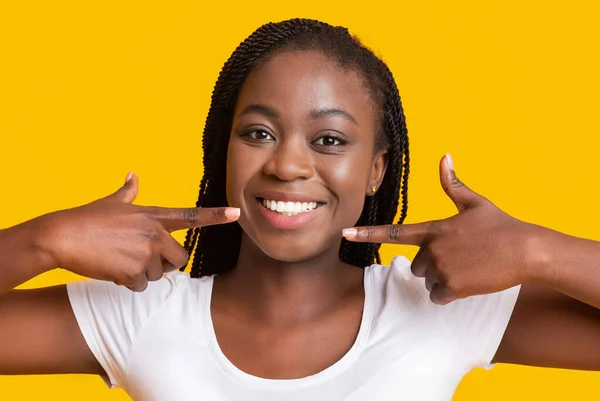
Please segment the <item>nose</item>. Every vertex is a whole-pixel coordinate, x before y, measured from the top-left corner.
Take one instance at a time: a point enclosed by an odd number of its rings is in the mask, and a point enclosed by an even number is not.
[[[313,161],[310,154],[310,150],[304,140],[302,141],[286,140],[282,140],[274,149],[264,166],[264,173],[269,176],[273,176],[282,181],[293,181],[297,179],[309,179],[314,176],[315,172]]]

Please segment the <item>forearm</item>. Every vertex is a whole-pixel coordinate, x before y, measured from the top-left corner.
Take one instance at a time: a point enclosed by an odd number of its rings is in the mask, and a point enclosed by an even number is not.
[[[52,224],[48,216],[43,216],[9,228],[0,230],[0,295],[10,290],[36,276],[57,267],[46,246],[48,239],[49,225]]]
[[[534,281],[548,285],[570,297],[600,309],[600,242],[571,236],[554,231],[550,231],[543,235],[543,240],[539,242],[540,246],[534,251],[538,256],[534,256],[535,266],[533,272]]]

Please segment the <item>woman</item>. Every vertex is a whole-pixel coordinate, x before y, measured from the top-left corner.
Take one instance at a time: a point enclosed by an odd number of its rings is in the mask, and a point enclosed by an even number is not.
[[[133,174],[116,194],[79,208],[53,213],[0,232],[0,266],[2,271],[0,307],[1,343],[0,368],[2,374],[51,373],[92,373],[101,375],[111,387],[122,386],[135,400],[243,400],[372,399],[448,400],[464,374],[474,367],[500,362],[592,369],[600,367],[600,326],[596,243],[578,240],[510,218],[457,180],[448,156],[440,164],[442,184],[461,212],[448,220],[408,226],[391,225],[402,197],[400,224],[406,216],[409,161],[407,131],[398,92],[389,68],[343,29],[315,21],[298,19],[262,26],[238,47],[224,66],[215,87],[203,137],[204,173],[196,209],[178,210],[133,206],[138,180]],[[57,266],[96,279],[36,290],[6,292],[34,276]],[[400,256],[388,267],[377,264],[379,242],[402,242],[422,246],[412,266]],[[553,259],[552,249],[568,244],[575,256]],[[167,233],[189,227],[183,248]],[[191,276],[173,270],[185,264],[192,253]],[[580,272],[567,275],[554,262]]]

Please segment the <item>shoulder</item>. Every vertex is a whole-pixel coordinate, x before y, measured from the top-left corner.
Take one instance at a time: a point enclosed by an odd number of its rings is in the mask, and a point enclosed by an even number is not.
[[[396,320],[406,318],[410,315],[421,321],[429,321],[451,327],[475,327],[479,324],[492,324],[496,321],[507,322],[516,302],[520,286],[513,287],[506,290],[490,294],[478,295],[456,300],[446,305],[438,305],[433,303],[430,298],[430,294],[425,285],[425,279],[412,274],[410,261],[401,255],[393,258],[389,266],[374,264],[368,268],[372,287],[370,294],[378,308],[378,316]]]
[[[369,294],[376,303],[375,319],[382,326],[394,327],[394,332],[400,332],[410,327],[411,331],[420,333],[429,339],[442,336],[451,340],[458,345],[467,367],[484,366],[490,362],[506,328],[518,296],[520,285],[495,293],[474,296],[454,301],[447,305],[437,305],[430,300],[428,291],[425,286],[425,279],[413,275],[410,268],[410,261],[402,256],[393,258],[389,266],[373,265],[367,268],[373,287]]]
[[[368,267],[368,274],[375,293],[385,298],[386,302],[401,303],[406,307],[415,308],[423,308],[429,306],[429,293],[426,288],[424,279],[414,276],[411,271],[411,263],[405,256],[396,256],[391,261],[389,266],[377,264],[374,264]]]
[[[148,287],[142,292],[134,292],[123,286],[118,285],[112,282],[91,279],[74,282],[67,284],[67,290],[71,304],[76,314],[116,316],[132,315],[141,320],[145,320],[164,305],[167,301],[175,296],[186,298],[197,297],[209,290],[209,281],[213,278],[192,279],[187,273],[177,271],[166,274],[159,280],[148,283]]]
[[[170,322],[186,321],[181,316],[187,317],[207,299],[211,289],[212,277],[206,277],[199,279],[192,279],[185,273],[177,271],[165,274],[159,281],[150,282],[144,291],[134,292],[123,286],[119,286],[112,282],[89,279],[67,284],[67,291],[73,312],[82,334],[90,349],[107,374],[103,379],[111,387],[121,386],[127,383],[128,363],[133,346],[150,322],[157,318],[163,319],[168,318]]]

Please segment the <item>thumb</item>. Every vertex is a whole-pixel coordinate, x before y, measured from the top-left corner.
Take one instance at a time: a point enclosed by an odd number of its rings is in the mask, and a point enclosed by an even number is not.
[[[459,180],[455,173],[453,161],[451,156],[448,152],[442,159],[440,163],[440,180],[442,188],[454,203],[459,211],[459,213],[473,206],[483,198],[469,188]]]
[[[138,177],[131,171],[127,176],[126,180],[124,185],[115,192],[108,197],[121,202],[128,203],[132,203],[137,196],[138,190]]]

